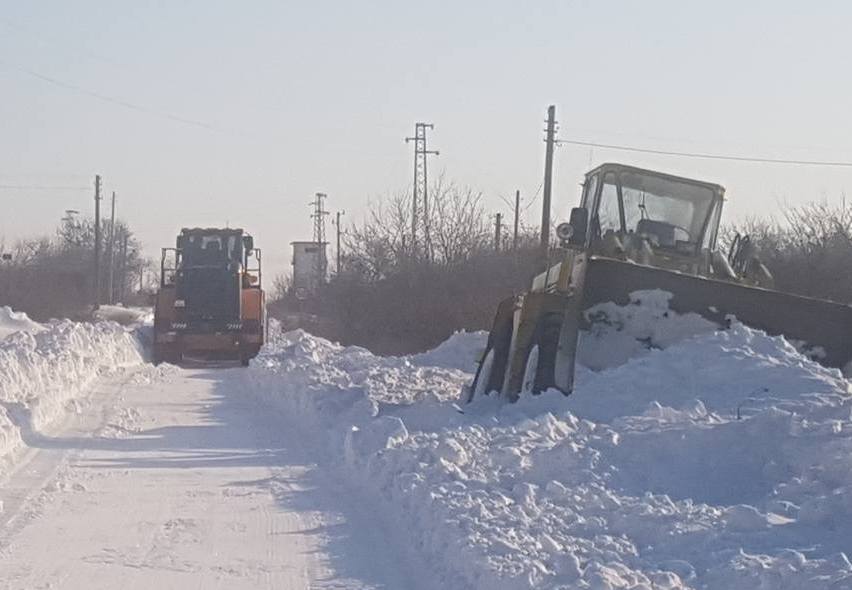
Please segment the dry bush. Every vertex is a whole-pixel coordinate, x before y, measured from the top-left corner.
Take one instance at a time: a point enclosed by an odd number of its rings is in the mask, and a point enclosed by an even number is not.
[[[852,302],[852,209],[843,198],[839,204],[818,202],[787,208],[782,211],[781,221],[752,219],[729,230],[728,235],[733,231],[750,235],[761,259],[774,275],[777,289],[803,295],[829,299],[846,303]]]
[[[12,261],[0,263],[0,305],[7,305],[38,320],[45,320],[54,317],[86,318],[93,299],[94,277],[94,225],[91,219],[83,219],[64,223],[53,236],[18,241],[11,249]],[[140,255],[141,247],[126,224],[118,222],[115,229],[114,284],[116,295],[133,293],[139,276],[151,267],[151,262]],[[100,288],[102,302],[108,301],[108,283],[109,221],[102,225],[104,242]],[[123,260],[118,249],[126,234],[128,238],[127,260]]]
[[[431,252],[425,255],[421,243],[415,256],[411,248],[411,198],[409,194],[394,195],[370,204],[364,222],[347,230],[342,274],[333,277],[315,298],[305,302],[285,298],[271,307],[281,318],[290,318],[296,313],[309,320],[311,331],[347,344],[357,344],[383,354],[409,353],[435,346],[458,329],[488,329],[499,300],[527,287],[535,266],[535,232],[524,229],[520,242],[523,246],[516,252],[495,252],[489,218],[482,205],[482,194],[439,178],[430,189],[430,208]],[[426,227],[421,223],[417,233],[422,239]]]

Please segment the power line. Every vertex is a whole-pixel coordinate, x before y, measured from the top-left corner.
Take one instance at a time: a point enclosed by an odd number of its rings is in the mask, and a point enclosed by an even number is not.
[[[19,66],[0,60],[0,64],[6,65],[18,72],[47,83],[68,90],[105,102],[128,109],[191,126],[205,129],[209,131],[234,135],[239,135],[236,132],[224,129],[202,121],[191,119],[170,113],[156,110],[121,99],[102,94],[72,83],[66,82],[50,77],[28,68]]]
[[[852,167],[852,162],[809,160],[783,159],[715,154],[691,152],[684,152],[602,143],[587,141],[559,139],[557,143],[616,150],[678,157],[760,163],[812,166],[839,167]]]
[[[0,190],[45,190],[68,191],[89,191],[91,187],[69,186],[58,186],[36,185],[18,185],[0,184]]]
[[[543,186],[543,181],[539,186],[532,198],[531,200],[526,206],[523,210],[524,213],[528,210],[535,204]]]

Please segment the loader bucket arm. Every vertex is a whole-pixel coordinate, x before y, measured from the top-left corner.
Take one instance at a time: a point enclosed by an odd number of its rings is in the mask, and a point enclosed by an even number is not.
[[[789,340],[801,341],[811,347],[820,347],[825,355],[815,360],[829,367],[843,368],[852,358],[852,306],[709,278],[700,277],[603,257],[592,256],[590,260],[583,292],[584,308],[610,301],[620,305],[629,304],[631,291],[658,289],[671,293],[670,308],[679,313],[696,313],[722,326],[727,325],[727,317],[731,315],[744,324],[772,335],[782,335]]]

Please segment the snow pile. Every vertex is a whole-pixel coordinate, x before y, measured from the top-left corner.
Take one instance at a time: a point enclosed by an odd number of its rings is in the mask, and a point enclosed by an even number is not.
[[[19,331],[0,341],[0,457],[4,457],[20,445],[27,434],[39,429],[54,420],[64,411],[65,405],[75,398],[100,374],[120,368],[138,364],[143,361],[141,346],[133,334],[114,322],[100,322],[95,324],[79,323],[63,320],[44,325],[34,333]]]
[[[619,306],[612,303],[602,303],[586,311],[585,316],[592,324],[589,332],[581,332],[578,350],[578,362],[585,367],[595,370],[617,366],[654,348],[665,348],[696,335],[714,332],[718,326],[696,314],[676,314],[669,310],[670,293],[659,290],[636,291],[631,294],[631,303],[626,306]]]
[[[151,308],[137,307],[126,307],[122,305],[102,305],[94,313],[95,319],[102,321],[112,321],[122,325],[134,327],[153,323],[153,311]]]
[[[413,363],[419,366],[437,366],[456,369],[467,372],[477,363],[486,343],[488,334],[483,331],[468,332],[463,330],[455,333],[437,347],[427,352],[408,357]]]
[[[841,373],[812,363],[787,342],[737,324],[718,333],[699,318],[673,316],[660,303],[660,295],[639,295],[634,306],[605,308],[609,324],[583,337],[595,343],[602,367],[611,366],[639,338],[639,355],[614,368],[580,372],[575,394],[568,398],[554,391],[509,405],[488,397],[460,410],[454,402],[462,385],[472,377],[457,359],[482,349],[484,335],[456,336],[448,351],[405,358],[379,358],[362,349],[341,347],[301,332],[285,333],[263,352],[247,375],[257,392],[283,409],[372,502],[376,516],[396,526],[400,543],[426,561],[437,587],[499,590],[588,588],[603,589],[852,589],[852,566],[844,553],[852,546],[852,397]]]
[[[42,325],[32,320],[24,312],[16,312],[6,305],[0,308],[0,340],[5,338],[14,333],[22,331],[33,333],[38,332],[44,329]]]

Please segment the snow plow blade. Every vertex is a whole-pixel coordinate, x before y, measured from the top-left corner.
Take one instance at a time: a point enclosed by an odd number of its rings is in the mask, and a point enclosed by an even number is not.
[[[657,289],[671,293],[670,308],[678,313],[694,313],[725,327],[731,314],[743,324],[775,336],[780,335],[809,349],[819,350],[814,359],[827,367],[844,368],[852,358],[852,306],[848,305],[725,281],[680,273],[604,257],[592,256],[588,263],[582,297],[584,310],[598,303],[611,302],[624,306],[630,302],[630,292]]]

